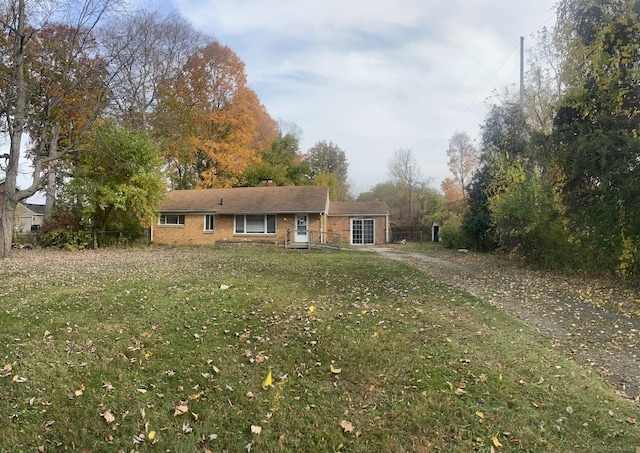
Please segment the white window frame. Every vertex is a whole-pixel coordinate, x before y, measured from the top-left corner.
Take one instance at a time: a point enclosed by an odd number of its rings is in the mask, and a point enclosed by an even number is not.
[[[214,232],[215,228],[215,215],[213,214],[205,214],[203,217],[203,226],[204,232]]]
[[[249,214],[250,215],[234,215],[234,234],[239,235],[275,235],[277,230],[277,216],[274,214],[257,214],[253,215]],[[262,219],[262,228],[259,227],[260,223],[259,219]],[[270,231],[270,226],[273,226],[273,231]],[[249,222],[246,221],[249,217]],[[253,231],[246,231],[250,229]]]
[[[351,226],[350,230],[351,242],[352,245],[375,245],[375,226],[375,219],[369,218],[364,218],[360,219],[351,219]],[[365,242],[365,222],[371,224],[371,242]],[[360,237],[356,238],[356,226],[355,224],[359,224],[359,236]],[[356,239],[358,240],[356,243]]]
[[[185,226],[185,215],[181,214],[161,214],[159,217],[158,224],[164,226]],[[168,222],[169,219],[173,220],[174,217],[176,222]]]

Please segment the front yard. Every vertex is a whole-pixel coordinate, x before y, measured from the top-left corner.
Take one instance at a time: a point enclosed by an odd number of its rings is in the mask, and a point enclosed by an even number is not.
[[[636,403],[620,398],[592,369],[578,365],[535,330],[484,301],[429,277],[404,263],[357,251],[302,251],[249,247],[161,248],[67,252],[22,249],[1,263],[0,384],[0,451],[282,451],[416,452],[439,451],[633,451],[640,446]]]

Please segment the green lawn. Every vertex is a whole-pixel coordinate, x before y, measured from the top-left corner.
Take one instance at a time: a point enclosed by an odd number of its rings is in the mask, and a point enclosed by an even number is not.
[[[550,340],[479,299],[435,283],[407,265],[366,252],[303,251],[250,247],[162,248],[81,252],[21,251],[0,263],[0,451],[49,451],[376,452],[510,452],[567,452],[636,451],[639,446],[638,405],[620,398],[601,382],[595,370],[580,366],[552,347]]]

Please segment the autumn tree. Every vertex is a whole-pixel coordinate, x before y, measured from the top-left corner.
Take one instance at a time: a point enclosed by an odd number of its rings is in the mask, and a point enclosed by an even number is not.
[[[449,158],[448,165],[450,170],[454,178],[447,178],[441,185],[447,199],[453,201],[467,198],[467,186],[469,183],[472,175],[479,163],[479,159],[478,152],[467,133],[460,131],[456,131],[449,141],[449,146],[447,150],[447,154]]]
[[[345,201],[351,198],[349,185],[347,181],[349,165],[344,152],[336,144],[322,140],[318,142],[310,148],[305,156],[304,161],[309,166],[310,175],[315,185],[333,185],[333,194],[330,193],[332,200]]]
[[[253,91],[247,87],[243,63],[231,49],[215,41],[199,50],[187,60],[180,78],[163,84],[160,91],[160,101],[156,114],[156,132],[163,141],[164,154],[168,165],[173,188],[209,187],[230,187],[237,183],[242,172],[250,165],[259,161],[259,152],[269,146],[277,131],[275,122],[271,119]]]
[[[0,112],[9,141],[9,150],[5,157],[5,186],[0,237],[0,256],[4,257],[10,253],[16,205],[33,194],[41,187],[50,166],[59,162],[60,158],[74,149],[92,127],[95,120],[103,111],[108,83],[101,77],[106,73],[103,55],[94,38],[97,27],[108,18],[109,11],[116,3],[112,0],[87,0],[79,2],[57,2],[17,0],[6,0],[0,7],[0,48],[4,56],[0,64]],[[23,142],[23,135],[28,131],[31,145],[28,156],[32,170],[31,185],[21,190],[17,189],[17,178]],[[47,35],[52,39],[51,43],[44,42]]]

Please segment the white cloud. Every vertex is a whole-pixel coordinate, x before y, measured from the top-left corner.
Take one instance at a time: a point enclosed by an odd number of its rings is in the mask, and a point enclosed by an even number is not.
[[[197,27],[232,48],[245,63],[249,83],[274,118],[295,122],[303,129],[305,151],[319,140],[332,141],[344,150],[350,163],[350,176],[359,191],[388,179],[386,165],[394,150],[401,147],[413,149],[423,174],[435,178],[436,186],[448,174],[446,150],[449,138],[455,130],[464,130],[474,139],[486,111],[483,102],[494,90],[519,81],[519,37],[531,33],[543,24],[553,25],[555,1],[522,2],[509,0],[473,2],[466,0],[435,1],[415,0],[325,0],[321,2],[305,0],[175,0],[171,3]]]

